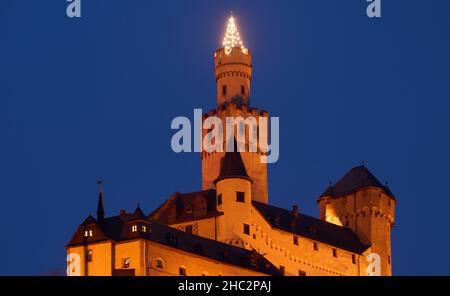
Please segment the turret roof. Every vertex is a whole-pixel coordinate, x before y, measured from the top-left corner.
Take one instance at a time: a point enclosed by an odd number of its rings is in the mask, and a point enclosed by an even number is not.
[[[242,178],[247,179],[251,181],[246,171],[240,152],[238,152],[236,146],[233,152],[226,152],[224,156],[221,160],[220,171],[218,178],[213,182],[216,183],[221,180],[231,178]]]
[[[394,195],[392,193],[387,185],[384,185],[363,165],[352,168],[346,175],[344,175],[335,185],[331,185],[320,195],[319,199],[326,196],[337,197],[347,195],[356,192],[361,189],[370,187],[374,187],[382,189],[387,195],[395,199]]]

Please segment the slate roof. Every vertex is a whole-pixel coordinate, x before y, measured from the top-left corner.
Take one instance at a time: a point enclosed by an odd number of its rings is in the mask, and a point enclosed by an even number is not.
[[[254,207],[266,220],[272,227],[281,230],[303,237],[330,245],[341,249],[360,254],[369,247],[362,244],[356,236],[350,229],[343,227],[312,217],[298,213],[296,215],[291,211],[277,207],[255,201],[251,201]]]
[[[221,160],[220,171],[219,175],[214,181],[215,185],[219,181],[224,179],[231,178],[243,178],[249,180],[251,180],[248,175],[245,168],[240,152],[237,152],[237,147],[235,147],[234,152],[226,152],[224,156],[223,156]]]
[[[93,243],[107,240],[111,240],[116,242],[130,240],[139,237],[180,250],[229,264],[238,266],[271,275],[282,275],[279,269],[257,252],[248,250],[213,240],[190,234],[153,221],[153,222],[148,221],[149,232],[137,234],[129,232],[130,222],[142,217],[137,217],[136,212],[132,214],[126,213],[99,221],[90,216],[83,223],[76,232],[67,247],[81,245],[88,243]],[[95,235],[91,238],[84,238],[84,230],[88,228],[93,230]]]
[[[382,184],[364,165],[353,168],[337,182],[334,186],[330,186],[320,195],[319,199],[326,196],[337,197],[347,195],[356,192],[361,189],[370,187],[374,187],[382,189],[387,195],[395,199],[395,198],[388,186]]]
[[[222,215],[224,214],[216,209],[216,191],[212,189],[208,190],[186,193],[182,193],[176,192],[159,207],[148,216],[149,219],[155,221],[165,224],[173,224],[209,218]]]

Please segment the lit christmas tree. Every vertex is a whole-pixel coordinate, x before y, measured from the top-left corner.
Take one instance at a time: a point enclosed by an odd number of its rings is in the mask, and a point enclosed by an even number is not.
[[[231,15],[228,21],[226,32],[224,37],[223,44],[225,51],[226,54],[230,54],[233,48],[237,48],[239,47],[243,50],[245,50],[245,46],[244,48],[243,43],[241,40],[237,27],[234,17]]]

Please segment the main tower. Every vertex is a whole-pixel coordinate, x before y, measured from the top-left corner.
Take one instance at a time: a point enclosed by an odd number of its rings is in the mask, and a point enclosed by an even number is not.
[[[252,58],[250,52],[244,45],[238,30],[236,20],[234,16],[229,17],[223,42],[223,47],[215,51],[214,56],[215,74],[215,78],[217,86],[217,109],[213,109],[203,116],[203,120],[210,116],[216,116],[220,118],[225,125],[226,117],[242,118],[244,121],[250,117],[255,118],[258,126],[261,117],[268,117],[268,113],[254,108],[250,108],[251,78],[252,80]],[[249,152],[249,136],[250,130],[248,125],[244,125],[245,129],[245,152],[241,152],[242,159],[249,177],[252,181],[252,200],[268,203],[267,180],[267,165],[261,161],[261,156],[265,154],[260,149],[259,140],[256,152]],[[223,152],[210,152],[202,151],[202,186],[204,190],[214,188],[214,180],[219,176],[221,160],[225,153]],[[223,147],[226,147],[226,140],[228,137],[224,128],[223,142]],[[207,135],[208,130],[202,130],[202,139]]]

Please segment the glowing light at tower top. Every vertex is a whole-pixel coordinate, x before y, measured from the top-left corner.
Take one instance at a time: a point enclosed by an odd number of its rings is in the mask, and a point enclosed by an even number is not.
[[[227,27],[223,41],[223,45],[226,54],[230,54],[234,47],[235,48],[240,48],[245,51],[245,48],[242,41],[240,37],[239,31],[238,31],[235,19],[233,15],[232,14],[228,20],[228,24]]]

